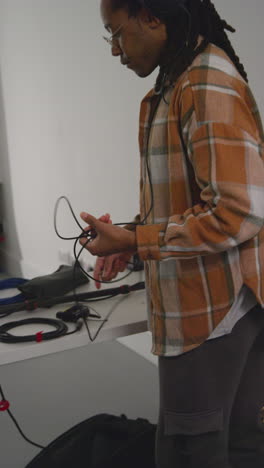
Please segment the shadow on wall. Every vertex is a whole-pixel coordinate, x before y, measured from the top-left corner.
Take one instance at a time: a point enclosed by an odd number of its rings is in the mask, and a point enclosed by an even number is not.
[[[14,211],[11,176],[10,172],[9,155],[6,120],[3,95],[2,80],[0,72],[0,172],[0,180],[1,184],[0,197],[0,211],[1,221],[3,224],[4,236],[5,240],[0,243],[0,271],[19,276],[22,274],[20,265],[21,255],[17,233]]]

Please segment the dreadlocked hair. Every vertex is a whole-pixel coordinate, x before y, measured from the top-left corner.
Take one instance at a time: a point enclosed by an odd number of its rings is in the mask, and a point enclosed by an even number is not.
[[[211,0],[203,0],[202,4],[201,27],[200,35],[205,35],[208,37],[209,41],[213,43],[224,50],[232,61],[240,74],[244,78],[247,83],[248,81],[248,77],[243,65],[240,61],[239,57],[237,56],[233,47],[225,31],[226,30],[233,33],[237,31],[231,26],[223,19],[220,16]]]
[[[188,67],[197,55],[203,51],[210,42],[224,50],[234,64],[236,68],[243,78],[248,81],[247,75],[244,68],[234,50],[225,30],[233,33],[236,30],[224,20],[220,16],[211,0],[112,0],[111,4],[113,11],[122,8],[126,8],[129,16],[136,17],[142,8],[146,9],[150,16],[158,18],[166,25],[168,38],[166,54],[160,66],[160,71],[156,83],[155,89],[157,94],[163,93],[165,86],[173,84],[176,80]],[[197,47],[199,35],[203,37],[202,43]]]

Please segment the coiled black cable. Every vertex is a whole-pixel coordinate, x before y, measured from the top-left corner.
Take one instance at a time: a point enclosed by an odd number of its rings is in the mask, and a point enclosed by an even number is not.
[[[50,340],[75,333],[81,329],[83,325],[82,321],[78,321],[75,328],[73,332],[68,332],[68,327],[64,321],[60,320],[45,318],[31,318],[22,320],[9,322],[4,324],[0,326],[0,341],[6,343],[10,343],[37,342]],[[33,324],[49,325],[55,327],[55,331],[45,332],[41,332],[36,334],[23,336],[14,335],[8,332],[14,328],[26,325],[35,325]]]

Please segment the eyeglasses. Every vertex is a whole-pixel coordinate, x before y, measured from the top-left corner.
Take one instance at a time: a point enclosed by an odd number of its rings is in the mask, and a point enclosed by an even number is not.
[[[117,30],[109,37],[107,37],[103,36],[103,39],[112,47],[117,45],[118,47],[119,32],[120,34],[122,27],[123,29],[124,23],[117,28]]]

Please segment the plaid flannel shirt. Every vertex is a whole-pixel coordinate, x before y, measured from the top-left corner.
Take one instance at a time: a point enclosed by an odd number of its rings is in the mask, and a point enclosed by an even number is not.
[[[198,55],[160,102],[150,123],[150,116],[154,93],[152,89],[141,103],[139,140],[141,157],[140,196],[140,214],[142,220],[150,210],[152,198],[155,204],[144,225],[138,225],[136,231],[138,250],[141,259],[145,261],[146,286],[148,302],[149,324],[153,339],[152,353],[159,355],[176,355],[191,350],[204,342],[229,311],[244,283],[252,290],[258,302],[264,307],[264,230],[263,225],[264,203],[264,141],[261,121],[256,104],[248,86],[223,50],[209,43],[204,52]]]

